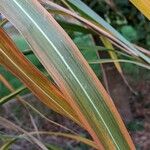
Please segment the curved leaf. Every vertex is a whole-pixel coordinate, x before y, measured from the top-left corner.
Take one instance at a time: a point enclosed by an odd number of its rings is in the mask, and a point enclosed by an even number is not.
[[[71,108],[62,94],[54,85],[54,84],[49,81],[38,69],[33,66],[17,48],[14,44],[12,40],[6,34],[2,28],[0,30],[0,64],[4,65],[4,66],[19,78],[35,95],[44,103],[49,107],[55,111],[68,117],[72,119],[80,125],[80,123],[78,120],[78,118]],[[3,103],[7,100],[7,96],[1,99],[1,103]],[[24,87],[20,89],[16,90],[16,94],[24,89],[26,87]],[[10,96],[13,95],[12,93]]]
[[[17,28],[24,36],[32,48],[33,51],[50,74],[59,87],[62,92],[65,96],[67,98],[68,102],[75,111],[83,125],[93,138],[95,143],[97,144],[98,149],[116,149],[120,150],[135,149],[131,139],[111,99],[98,79],[81,54],[78,49],[69,37],[48,12],[35,0],[10,0],[1,0],[1,5],[0,10]]]
[[[130,0],[130,2],[134,4],[150,21],[150,1],[148,0]]]

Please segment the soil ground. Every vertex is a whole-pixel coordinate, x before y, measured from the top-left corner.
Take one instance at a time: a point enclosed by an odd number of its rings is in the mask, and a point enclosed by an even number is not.
[[[118,82],[113,90],[114,92],[119,90],[118,94],[121,94],[117,97],[126,97],[127,101],[129,101],[130,112],[128,112],[124,107],[124,111],[120,111],[125,122],[131,136],[134,142],[139,150],[149,150],[150,146],[150,111],[149,106],[150,108],[150,81],[146,80],[142,80],[135,83],[132,78],[128,77],[128,80],[131,85],[139,93],[138,97],[130,93],[126,93],[126,96],[124,91],[124,86],[122,82]],[[12,100],[3,106],[0,110],[1,117],[2,116],[15,123],[24,129],[28,131],[34,131],[33,125],[31,123],[30,118],[28,114],[22,105],[16,100]],[[68,119],[63,117],[60,115],[47,108],[31,94],[25,96],[25,100],[29,102],[38,109],[50,119],[59,123],[67,127],[84,136],[89,137],[88,133],[81,128],[77,125]],[[64,149],[69,150],[75,149],[76,150],[86,150],[91,148],[73,140],[52,136],[39,136],[42,142],[60,146]],[[36,114],[34,112],[30,111],[33,117],[39,131],[57,131],[61,132],[65,131],[65,130],[49,123]],[[20,140],[11,146],[11,150],[28,150],[39,149],[35,145],[30,143],[26,140]],[[15,135],[19,133],[9,130],[4,127],[0,126],[0,132],[5,133],[12,135]],[[130,113],[130,121],[126,119],[128,113]],[[117,104],[119,111],[122,106],[121,104]],[[2,144],[2,140],[0,143]]]

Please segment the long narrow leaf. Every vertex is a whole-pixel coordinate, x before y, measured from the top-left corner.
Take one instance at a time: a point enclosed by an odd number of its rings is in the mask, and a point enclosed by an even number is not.
[[[54,135],[52,136],[58,136],[66,138],[72,139],[76,141],[81,142],[90,146],[96,149],[97,149],[97,147],[94,142],[81,136],[77,135],[70,134],[66,133],[58,132],[51,132],[47,131],[49,132],[43,131],[39,131],[38,133],[41,135],[52,135],[50,136]],[[30,132],[31,136],[32,135],[36,134],[36,132]]]
[[[97,148],[96,144],[92,141],[79,135],[76,135],[62,132],[58,132],[44,131],[39,131],[38,130],[38,134],[43,135],[54,136],[66,138],[71,139],[76,141],[81,142],[87,145],[96,149],[97,149]],[[11,146],[11,144],[13,144],[18,140],[23,138],[27,139],[26,138],[29,136],[25,134],[21,134],[17,136],[14,136],[14,138],[12,136],[6,135],[0,135],[2,137],[13,138],[10,142],[4,144],[3,146],[5,149],[5,147],[7,148]],[[28,132],[29,135],[34,136],[36,133],[37,135],[37,132]],[[8,121],[7,123],[11,122],[7,120]],[[46,143],[45,145],[47,145]]]
[[[128,53],[128,54],[133,55],[133,54],[128,46],[120,41],[120,40],[113,36],[108,32],[103,29],[105,28],[103,28],[99,25],[96,23],[94,23],[84,18],[73,12],[71,12],[71,11],[64,8],[48,0],[38,0],[43,4],[47,4],[49,6],[55,7],[54,8],[59,10],[61,13],[61,14],[65,13],[65,15],[67,14],[73,17],[86,24],[88,28],[89,27],[92,28],[95,32],[96,33],[101,35],[101,34],[107,37],[111,42],[112,43],[119,48],[123,50]],[[147,61],[148,63],[150,59],[146,56],[145,56],[148,61]],[[137,54],[134,53],[135,57]],[[140,59],[139,57],[138,59]]]
[[[130,0],[130,2],[134,4],[150,21],[150,0]]]
[[[14,44],[13,42],[4,31],[5,30],[0,29],[0,64],[4,65],[4,66],[19,78],[22,82],[26,84],[26,85],[35,95],[39,97],[42,102],[55,111],[59,112],[59,113],[64,115],[67,116],[80,124],[77,118],[77,117],[66,101],[64,97],[60,91],[41,73],[33,66],[17,48]],[[7,101],[7,97],[3,97],[5,98],[1,99],[1,103]],[[16,90],[16,94],[25,88],[21,89],[17,91]],[[12,94],[13,96],[15,95],[13,94]]]
[[[82,2],[79,0],[66,0],[69,2],[82,12],[84,12],[85,15],[86,13],[86,15],[97,23],[113,35],[117,38],[128,47],[129,47],[131,52],[134,54],[136,54],[136,55],[141,57],[142,58],[147,62],[150,63],[150,58],[145,55],[142,53],[137,49],[128,41],[118,32],[110,25],[102,18],[98,15],[92,10]]]
[[[101,36],[101,39],[106,48],[112,49],[114,51],[109,51],[110,56],[112,60],[114,60],[118,59],[117,54],[115,52],[115,48],[114,50],[113,46],[110,41],[106,38]],[[130,90],[131,91],[134,93],[136,93],[133,89],[129,84],[124,75],[120,64],[118,60],[118,62],[114,61],[114,64],[117,70],[120,74],[124,82],[128,87]]]
[[[118,58],[116,53],[115,52],[115,51],[112,44],[111,43],[106,37],[102,36],[100,36],[102,42],[106,48],[111,49],[112,49],[112,51],[108,51],[109,54],[112,59],[117,59]],[[124,81],[127,85],[131,91],[133,91],[131,87],[129,85],[123,74],[123,72],[120,64],[118,63],[120,62],[114,62],[114,64],[116,68],[120,74]],[[104,80],[107,91],[109,91],[108,88],[109,90],[106,77],[104,70],[102,65],[101,67],[103,74],[103,80]],[[62,0],[62,1],[71,11],[73,9],[65,0]],[[69,7],[67,6],[69,5]],[[99,55],[98,56],[99,58]]]
[[[37,139],[33,136],[31,135],[26,131],[13,123],[6,119],[0,116],[0,125],[10,129],[14,129],[13,130],[21,132],[25,134],[30,140],[28,141],[33,142],[43,150],[48,150],[42,142]],[[15,140],[15,138],[13,142],[12,140],[12,144]],[[6,145],[5,145],[6,147],[8,146]]]
[[[101,35],[101,39],[105,47],[109,49],[112,49],[114,51],[110,51],[108,52],[111,58],[113,59],[117,59],[118,58],[112,45],[108,39],[102,36]],[[120,74],[123,74],[122,69],[119,63],[118,62],[114,62],[116,68]]]
[[[9,150],[10,146],[17,140],[16,138],[12,138],[12,139],[4,143],[0,148],[0,150]]]
[[[147,65],[142,63],[130,60],[120,59],[113,60],[111,59],[101,59],[99,60],[93,60],[89,61],[91,60],[88,61],[90,65],[91,64],[104,63],[110,63],[119,62],[122,63],[120,62],[125,63],[130,63],[144,68],[150,70],[150,66]]]
[[[16,90],[10,94],[9,94],[6,96],[0,99],[0,105],[4,104],[5,103],[16,96],[24,90],[25,90],[25,87],[22,87]]]
[[[106,92],[102,85],[77,48],[74,44],[69,37],[57,23],[51,15],[35,0],[10,0],[1,0],[0,10],[17,28],[24,36],[29,43],[33,50],[36,55],[47,70],[53,78],[65,96],[66,96],[69,103],[76,112],[78,112],[78,116],[81,121],[83,125],[91,135],[96,143],[99,149],[115,149],[122,150],[131,149],[135,149],[131,139],[114,105],[112,100]],[[103,147],[101,144],[102,141]]]

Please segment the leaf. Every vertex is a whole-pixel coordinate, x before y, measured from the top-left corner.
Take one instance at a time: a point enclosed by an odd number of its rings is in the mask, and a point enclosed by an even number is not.
[[[10,140],[6,142],[5,141],[5,145],[4,143],[0,148],[0,150],[9,150],[9,147],[18,139],[15,138]]]
[[[0,149],[1,150],[3,150],[10,147],[11,145],[12,144],[21,138],[23,138],[28,139],[31,143],[32,141],[36,144],[41,148],[43,149],[41,150],[47,150],[47,149],[43,143],[42,143],[32,135],[40,134],[38,135],[43,135],[58,136],[71,139],[81,142],[90,146],[97,149],[97,147],[94,142],[79,135],[69,134],[70,133],[55,132],[39,131],[32,132],[28,132],[18,126],[17,125],[2,117],[0,117],[0,125],[1,125],[9,129],[12,129],[16,131],[18,131],[24,133],[18,136],[15,136],[14,138],[3,145]],[[2,148],[4,149],[1,149]]]
[[[92,23],[94,21],[96,25],[97,25],[101,28],[111,33],[112,35],[115,34],[118,39],[122,39],[129,48],[130,44],[136,51],[136,48],[132,46],[132,44],[128,42],[124,37],[123,39],[123,36],[107,23],[104,19],[99,16],[93,11],[85,5],[79,0],[80,5],[73,3],[73,6],[77,7],[77,10],[80,14],[82,16],[88,20],[91,20]],[[109,51],[110,57],[113,59],[117,59],[117,56],[113,47],[113,46],[109,40],[109,39],[104,36],[100,36],[100,37],[102,41],[102,42],[106,48],[112,49],[114,51]],[[120,74],[123,80],[130,90],[132,92],[135,94],[137,94],[132,87],[131,87],[123,74],[123,72],[120,64],[119,63],[119,62],[114,61],[114,64],[116,68]],[[103,66],[101,66],[103,74],[103,79],[107,90],[109,93],[109,89],[107,83],[107,82],[104,71],[103,70]],[[144,54],[139,51],[136,52],[140,53],[139,52],[143,55]],[[148,58],[147,55],[146,57]],[[62,0],[64,1],[66,0]],[[71,3],[72,5],[72,2]]]
[[[150,55],[150,50],[144,49],[144,48],[137,45],[134,45],[134,46],[144,53],[148,55],[149,57]]]
[[[121,27],[120,31],[125,38],[131,42],[136,43],[137,42],[139,38],[138,33],[133,26],[129,25],[125,25]]]
[[[47,118],[43,113],[38,110],[33,106],[29,103],[23,99],[20,99],[22,103],[23,103],[35,112],[44,119],[50,123],[56,125],[54,126],[58,126],[66,130],[67,131],[72,132],[70,133],[76,134],[74,131],[58,123]],[[23,89],[24,91],[26,88],[27,87],[23,87],[21,88],[20,88],[16,90],[10,94],[9,94],[6,96],[0,99],[0,105],[1,105],[8,101],[14,97],[15,97],[21,93]]]
[[[64,150],[58,146],[51,144],[46,144],[47,148],[50,150]]]
[[[130,2],[136,6],[141,12],[142,13],[150,20],[150,1],[148,0],[130,0]]]
[[[110,56],[112,60],[117,60],[118,58],[116,53],[115,52],[115,48],[114,50],[113,46],[110,41],[106,38],[101,36],[101,39],[106,48],[112,49],[114,51],[109,51]],[[130,90],[132,93],[137,94],[135,90],[130,86],[124,75],[120,64],[119,61],[114,61],[114,64],[117,70],[120,74],[120,75],[122,78],[124,82]]]
[[[1,0],[1,5],[0,10],[7,18],[22,34],[31,46],[33,51],[59,87],[61,91],[65,96],[72,109],[75,111],[84,127],[89,133],[92,137],[98,148],[99,149],[135,149],[132,141],[122,121],[120,116],[115,107],[112,100],[109,96],[100,82],[81,54],[76,46],[69,37],[48,12],[35,0],[10,0]]]
[[[77,0],[73,1],[71,0],[67,0],[67,2],[68,2],[74,6],[81,12],[83,12],[80,14],[84,13],[84,18],[86,15],[86,19],[88,16],[88,20],[90,18],[91,20],[95,20],[93,21],[95,22],[100,26],[98,27],[103,27],[107,31],[113,35],[124,44],[129,48],[129,52],[130,51],[134,54],[141,57],[142,58],[147,62],[150,63],[150,58],[145,55],[142,53],[137,49],[127,40],[118,32],[110,25],[102,18],[98,15],[91,9],[82,2],[83,1]]]
[[[16,90],[10,94],[9,94],[6,96],[0,99],[0,105],[4,104],[5,103],[16,96],[24,90],[27,88],[24,87],[22,87]]]
[[[9,83],[5,78],[4,76],[0,74],[0,81],[11,91],[13,91],[13,89],[11,85]]]
[[[12,85],[13,85],[15,89],[17,89],[22,86],[22,83],[18,80],[20,79],[18,79],[11,73],[0,64],[0,74],[4,77],[5,77],[8,82]],[[10,93],[10,89],[9,91],[7,87],[6,86],[6,85],[3,84],[5,83],[0,82],[0,90],[1,88],[0,92],[1,90],[0,94],[0,98],[4,97],[5,96]]]
[[[45,4],[45,3],[57,9],[61,12],[60,14],[66,13],[65,14],[65,16],[68,12],[68,16],[69,15],[77,19],[85,24],[87,25],[85,26],[92,28],[94,32],[98,34],[102,35],[101,34],[105,36],[110,39],[113,44],[117,46],[117,47],[122,49],[128,53],[131,53],[129,48],[124,44],[121,42],[116,38],[109,33],[104,30],[103,28],[98,28],[101,26],[98,26],[94,23],[80,16],[75,13],[68,10],[50,1],[46,0],[39,0],[40,2]],[[135,52],[134,54],[136,55]]]
[[[102,36],[100,36],[101,40],[105,47],[112,50],[113,51],[108,51],[108,54],[109,52],[111,58],[113,59],[117,59],[118,58],[116,53],[115,52],[115,51],[112,44],[111,43],[106,37]],[[131,91],[135,93],[133,89],[131,88],[123,74],[122,68],[121,67],[119,63],[120,62],[114,62],[114,64],[116,68],[120,74],[123,79],[125,83],[129,88]],[[108,92],[109,93],[110,93],[109,90],[107,82],[107,79],[102,65],[101,67],[101,71],[102,69],[104,83],[106,88]],[[62,0],[63,3],[67,6],[69,5],[69,6],[68,8],[72,10],[72,7],[67,3],[66,4],[65,0]],[[85,16],[85,14],[80,11],[79,12],[80,14],[84,16],[88,19],[89,16]],[[100,56],[98,55],[97,55],[98,57]]]
[[[91,60],[88,61],[90,65],[91,64],[104,63],[110,63],[119,62],[122,63],[120,62],[126,63],[130,63],[144,68],[150,70],[150,66],[147,65],[142,63],[130,60],[120,59],[113,60],[111,59],[101,59],[99,60],[93,60],[89,61]]]
[[[8,21],[6,20],[8,19],[3,19],[0,23],[0,27],[4,26]]]
[[[61,137],[73,140],[84,143],[85,144],[96,149],[97,149],[97,148],[96,144],[92,141],[79,135],[69,134],[70,133],[57,132],[45,131],[31,132],[27,132],[23,129],[19,127],[13,123],[8,120],[4,118],[1,118],[0,116],[0,123],[1,125],[1,120],[5,120],[3,121],[5,122],[7,126],[5,126],[9,129],[19,130],[19,131],[24,133],[25,134],[21,134],[17,136],[13,136],[15,137],[12,139],[12,143],[9,144],[9,146],[18,140],[23,138],[27,139],[27,137],[35,137],[33,136],[37,134],[42,135],[47,135],[52,136]],[[7,136],[5,135],[5,137],[9,137],[7,134]],[[50,144],[45,144],[46,146]],[[4,135],[0,135],[0,136],[4,136]],[[11,125],[14,127],[9,126]],[[10,137],[12,138],[12,136]]]
[[[28,141],[33,142],[36,144],[43,150],[48,150],[42,142],[37,139],[33,136],[31,135],[26,131],[18,126],[14,124],[8,120],[0,116],[0,125],[5,127],[9,129],[14,129],[12,130],[23,132],[30,140]],[[11,141],[11,142],[6,144],[5,146],[4,144],[4,149],[6,146],[6,149],[8,145],[9,146],[16,141],[16,137],[15,139]]]
[[[96,144],[95,146],[95,143],[92,141],[79,135],[75,135],[61,132],[51,132],[43,131],[39,131],[38,130],[38,134],[43,135],[50,135],[62,137],[72,139],[76,141],[81,142],[92,147],[96,149],[98,148]],[[30,132],[31,135],[33,135],[37,133],[37,132]]]
[[[66,116],[67,116],[80,124],[78,120],[76,115],[71,108],[60,91],[41,73],[33,66],[17,48],[12,41],[1,28],[0,31],[0,63],[3,65],[20,79],[37,97],[39,97],[42,102],[55,111]],[[1,100],[1,104],[7,101],[7,96],[2,99]],[[15,94],[19,94],[17,93],[19,92],[24,89],[24,86],[23,89],[22,88],[17,91],[16,92]],[[14,94],[12,94],[9,96],[13,95],[14,97]]]
[[[106,32],[103,27],[95,22],[94,24],[92,20],[90,23],[90,21],[80,16],[75,13],[68,10],[50,1],[46,0],[37,0],[39,1],[43,4],[46,4],[51,7],[51,6],[58,10],[61,15],[67,15],[67,14],[73,17],[86,24],[88,28],[89,27],[92,27],[90,28],[94,29],[95,33],[98,33],[103,35],[110,39],[110,40],[114,45],[123,50],[129,54],[134,56],[135,55],[136,56],[138,55],[134,53],[134,55],[131,52],[131,49],[125,44],[120,41],[116,38],[110,34],[108,33],[110,32]],[[140,57],[139,56],[138,58],[141,62],[140,58],[141,57],[142,58],[148,63],[150,62],[149,56],[148,58],[147,56],[143,54],[144,52],[139,49],[137,49],[141,51],[140,53]],[[55,11],[55,10],[50,11],[52,12]],[[93,19],[89,17],[88,17],[89,19]],[[135,46],[133,46],[134,49],[134,47],[138,48]],[[132,43],[131,46],[133,45]],[[81,12],[80,10],[79,12]],[[86,17],[87,18],[87,14]],[[147,54],[146,52],[145,54]]]
[[[113,60],[118,58],[112,45],[107,38],[100,36],[102,37],[100,37],[105,47],[109,49],[112,49],[114,51],[109,51],[110,56],[112,59]],[[120,64],[118,62],[114,62],[115,66],[120,74],[123,74]]]

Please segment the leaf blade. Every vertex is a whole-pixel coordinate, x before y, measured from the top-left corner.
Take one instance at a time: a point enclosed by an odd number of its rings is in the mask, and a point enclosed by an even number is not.
[[[143,13],[150,21],[150,6],[149,8],[150,4],[150,1],[148,0],[143,0],[145,1],[141,0],[130,0],[131,3],[141,11],[141,13]]]
[[[142,58],[147,62],[150,63],[150,58],[145,55],[142,53],[137,49],[127,40],[118,32],[110,25],[101,17],[98,15],[96,13],[80,0],[73,1],[71,0],[67,0],[68,2],[76,7],[87,16],[91,19],[93,20],[105,29],[107,30],[105,31],[107,31],[113,35],[124,44],[129,48],[129,52],[130,51],[134,54],[141,57]]]
[[[24,83],[25,83],[30,90],[36,95],[49,107],[60,113],[68,116],[67,113],[69,114],[71,113],[71,116],[74,115],[73,120],[75,119],[78,122],[75,118],[76,115],[72,111],[61,92],[41,73],[31,64],[17,48],[12,41],[4,31],[5,30],[0,29],[0,54],[1,52],[0,59],[0,63],[3,65],[14,74]],[[34,78],[37,76],[39,78]],[[21,89],[19,91],[23,89],[21,87]],[[65,107],[66,109],[65,111],[64,109]],[[69,113],[67,111],[71,111]]]
[[[11,6],[9,0],[3,0],[3,7],[2,11],[17,27],[22,33],[31,45],[34,52],[38,57],[47,70],[52,76],[58,85],[65,96],[69,98],[69,103],[76,112],[78,112],[78,116],[80,120],[89,132],[97,144],[99,149],[103,149],[103,147],[110,149],[129,149],[131,146],[134,150],[134,146],[118,113],[111,99],[87,63],[82,56],[77,48],[66,34],[62,29],[56,22],[41,6],[37,1],[31,0],[22,1],[16,0],[11,1]],[[19,12],[17,17],[15,11]],[[19,20],[19,22],[13,22],[15,17],[15,21]],[[100,138],[103,143],[103,146],[101,145]],[[46,17],[46,20],[42,19]],[[24,17],[18,16],[21,15]],[[7,14],[9,11],[9,15]],[[24,27],[24,29],[21,28]]]

